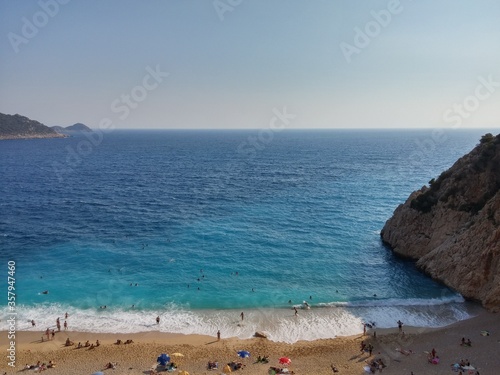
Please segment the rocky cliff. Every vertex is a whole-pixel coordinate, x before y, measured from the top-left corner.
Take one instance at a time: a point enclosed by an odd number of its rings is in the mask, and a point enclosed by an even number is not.
[[[19,114],[11,115],[0,113],[0,140],[11,139],[21,139],[44,138],[60,138],[65,136],[58,133],[54,130],[44,125],[37,121],[32,120]]]
[[[487,133],[472,151],[458,160],[451,168],[429,182],[430,186],[425,186],[411,194],[407,201],[396,209],[393,215],[386,223],[381,233],[383,241],[392,248],[396,254],[417,260],[416,265],[427,274],[461,293],[464,297],[480,301],[489,310],[500,312],[500,134],[496,136]]]

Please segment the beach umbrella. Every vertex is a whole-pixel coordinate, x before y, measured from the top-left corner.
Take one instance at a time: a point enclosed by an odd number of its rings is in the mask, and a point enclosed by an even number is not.
[[[283,365],[287,365],[291,364],[291,359],[287,357],[282,357],[279,359],[279,363]]]
[[[168,354],[162,353],[159,357],[158,355],[157,361],[161,366],[165,366],[170,360],[170,356],[169,358]]]
[[[182,353],[176,352],[172,354],[171,353],[171,357],[174,357],[176,362],[180,363],[182,359],[185,356]]]
[[[227,366],[224,366],[222,371],[223,371],[224,374],[228,374],[232,372],[231,367],[229,365],[225,365]]]
[[[237,352],[238,356],[242,358],[246,358],[250,357],[250,353],[249,352],[244,350],[241,350]]]

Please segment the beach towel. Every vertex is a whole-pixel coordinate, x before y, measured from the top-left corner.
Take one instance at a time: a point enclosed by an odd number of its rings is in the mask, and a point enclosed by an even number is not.
[[[462,370],[474,370],[476,369],[472,366],[461,366]]]

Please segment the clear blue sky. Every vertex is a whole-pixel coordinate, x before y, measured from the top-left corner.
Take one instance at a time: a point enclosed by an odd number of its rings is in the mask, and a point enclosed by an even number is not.
[[[351,127],[500,127],[500,0],[407,0],[395,1],[285,0],[136,0],[47,0],[27,1],[0,0],[0,113],[20,113],[48,125],[69,125],[79,121],[96,128],[102,119],[109,118],[118,128],[263,128],[268,126],[275,108],[297,115],[288,126],[292,128]],[[168,77],[148,78],[147,67],[169,73]],[[136,95],[127,101],[121,95]]]

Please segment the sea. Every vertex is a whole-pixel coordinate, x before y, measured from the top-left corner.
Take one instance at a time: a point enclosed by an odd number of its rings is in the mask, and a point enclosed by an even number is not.
[[[366,322],[382,328],[396,326],[399,319],[407,326],[438,327],[471,317],[475,308],[460,295],[419,272],[412,261],[398,258],[381,242],[380,231],[398,205],[472,149],[487,130],[477,129],[375,130],[118,130],[75,135],[64,139],[0,140],[0,260],[3,294],[0,311],[0,330],[8,330],[7,321],[14,311],[17,331],[54,329],[58,317],[67,322],[70,331],[124,333],[153,331],[214,336],[219,329],[223,337],[247,338],[262,330],[272,341],[292,342],[358,334]],[[16,291],[14,297],[8,303],[8,290]]]

